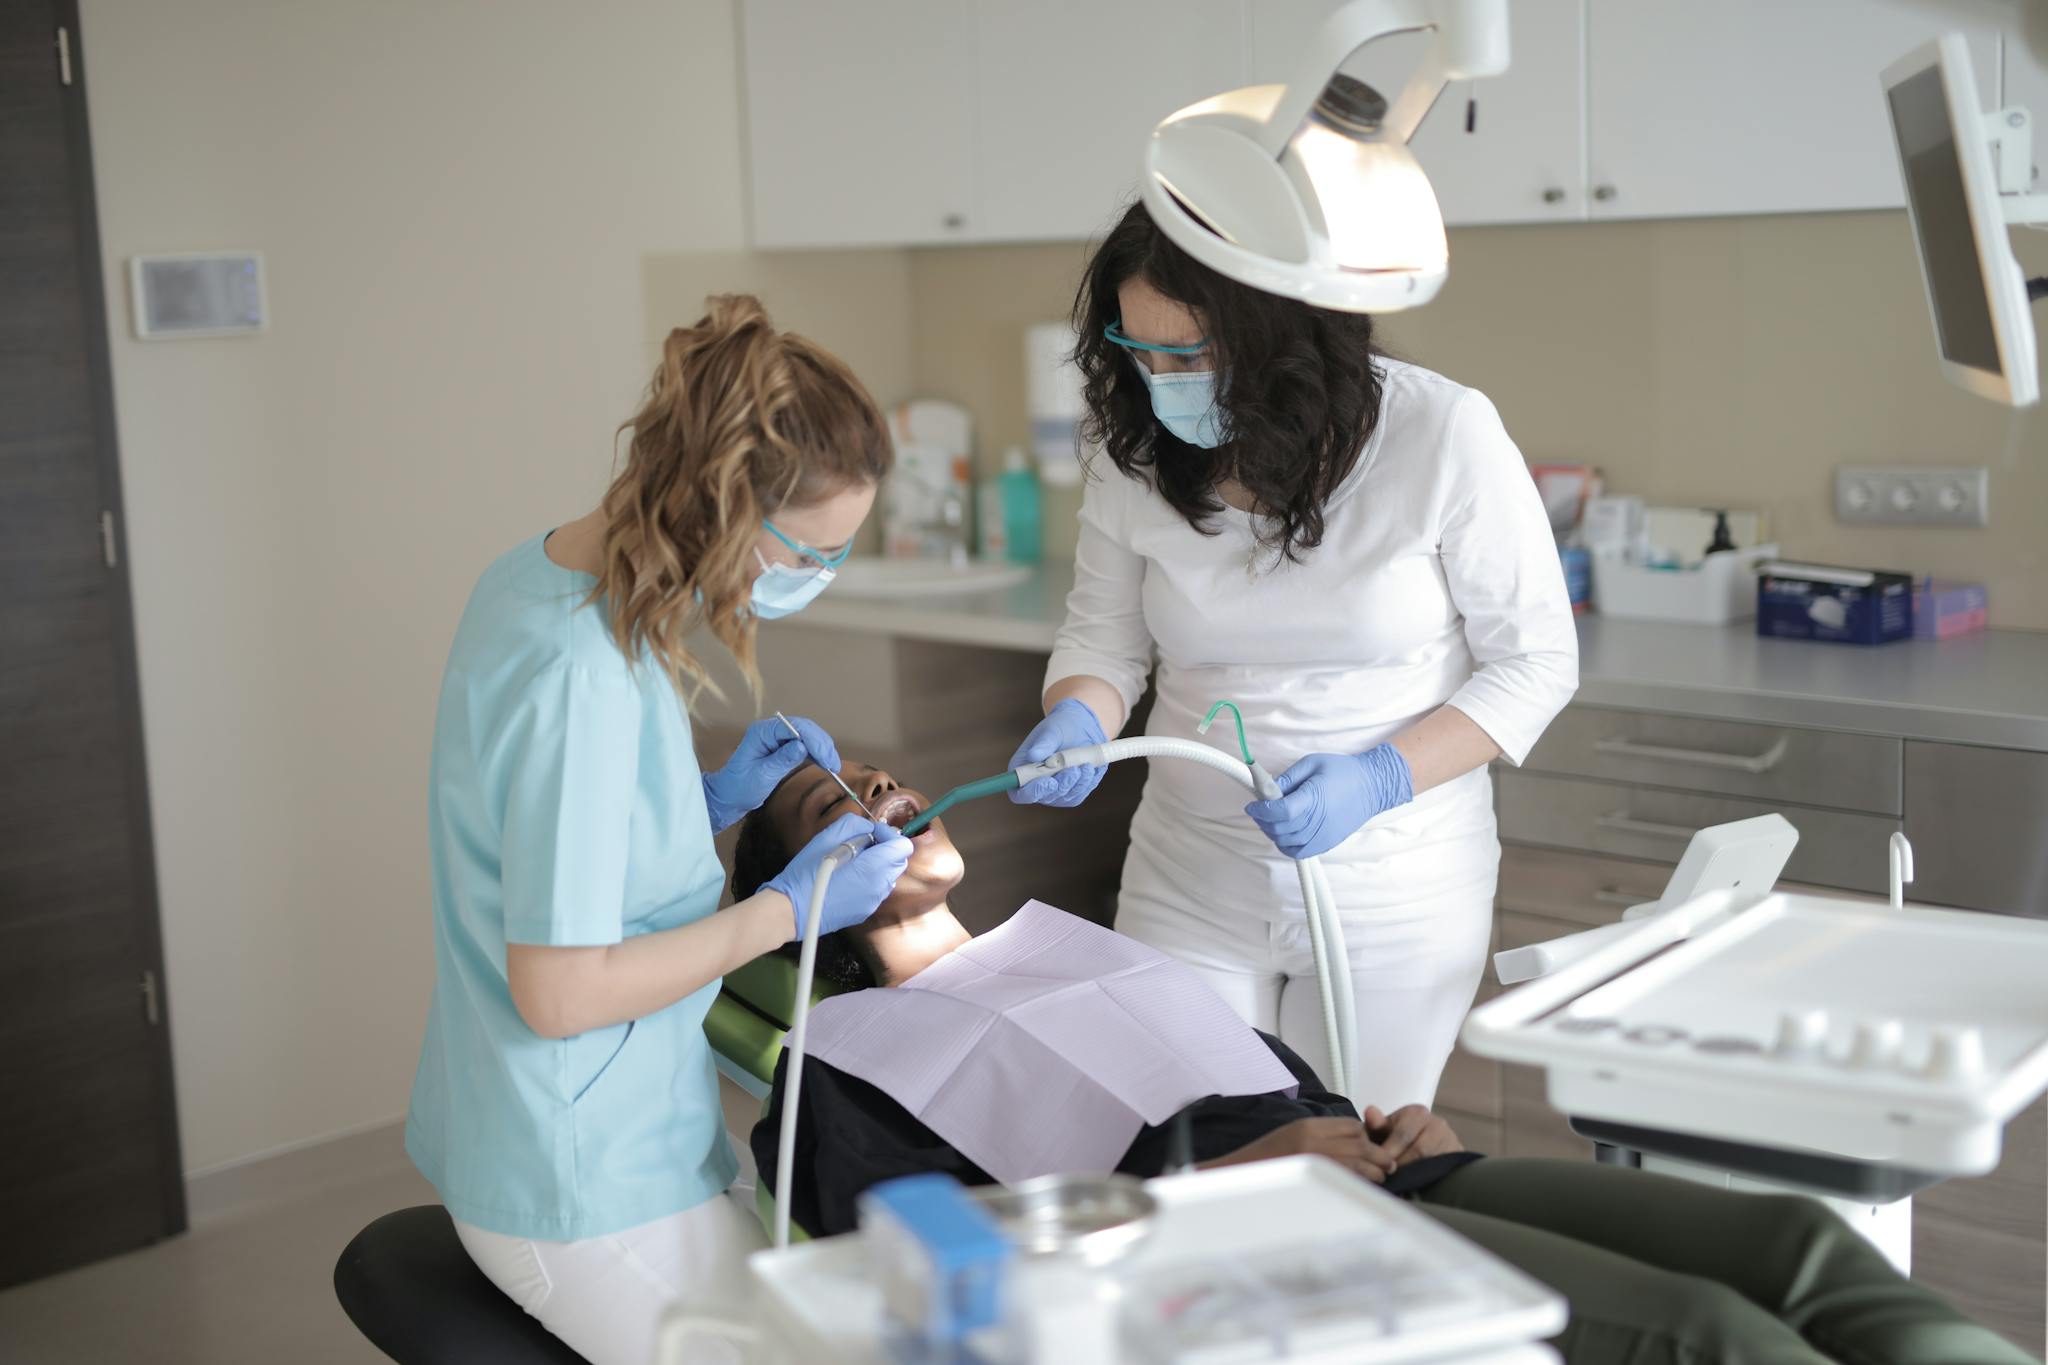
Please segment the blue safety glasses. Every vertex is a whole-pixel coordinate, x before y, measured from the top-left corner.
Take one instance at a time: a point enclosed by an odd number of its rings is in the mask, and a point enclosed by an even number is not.
[[[835,570],[845,562],[851,553],[852,545],[851,540],[835,555],[829,555],[790,538],[768,521],[764,520],[763,526],[779,541],[801,559],[810,561],[823,568]]]
[[[1124,334],[1119,323],[1111,323],[1104,326],[1103,336],[1111,342],[1130,351],[1142,351],[1173,355],[1199,355],[1208,349],[1209,344],[1206,338],[1193,346],[1177,347],[1145,342],[1132,339]]]

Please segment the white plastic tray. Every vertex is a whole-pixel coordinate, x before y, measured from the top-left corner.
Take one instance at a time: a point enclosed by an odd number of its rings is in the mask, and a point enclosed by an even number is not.
[[[1437,1288],[1413,1321],[1391,1321],[1392,1331],[1290,1358],[1302,1365],[1552,1365],[1557,1356],[1540,1342],[1563,1328],[1568,1310],[1562,1298],[1392,1196],[1386,1195],[1320,1158],[1296,1157],[1155,1180],[1147,1185],[1161,1205],[1154,1233],[1131,1256],[1103,1272],[1125,1281],[1207,1262],[1229,1268],[1266,1254],[1338,1239],[1369,1238],[1403,1265],[1425,1273]],[[752,1317],[763,1335],[760,1360],[878,1362],[885,1360],[877,1336],[883,1308],[857,1234],[756,1253],[751,1259],[757,1296]]]
[[[1997,1165],[2003,1125],[2048,1085],[2048,923],[1967,912],[1885,907],[1805,895],[1717,892],[1650,919],[1569,968],[1504,994],[1468,1017],[1463,1040],[1478,1055],[1545,1067],[1551,1106],[1568,1114],[1958,1175],[1981,1174]]]

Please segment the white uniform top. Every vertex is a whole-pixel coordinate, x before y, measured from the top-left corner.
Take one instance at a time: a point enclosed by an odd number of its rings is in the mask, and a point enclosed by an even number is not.
[[[1211,704],[1224,697],[1241,705],[1255,758],[1275,775],[1309,752],[1360,753],[1449,702],[1476,722],[1518,764],[1577,687],[1577,639],[1554,539],[1528,469],[1485,395],[1416,366],[1385,359],[1382,415],[1355,467],[1328,501],[1324,542],[1294,565],[1257,554],[1253,515],[1226,508],[1204,536],[1145,484],[1105,467],[1084,492],[1074,585],[1046,682],[1089,673],[1114,684],[1128,706],[1138,701],[1157,655],[1157,698],[1148,733],[1189,738]],[[1180,910],[1287,920],[1302,915],[1295,871],[1242,812],[1248,793],[1193,764],[1152,763],[1122,894],[1153,897]],[[1446,895],[1490,895],[1498,859],[1488,774],[1481,767],[1375,820],[1324,858],[1344,918],[1407,914]],[[1226,711],[1206,740],[1234,753],[1236,740]],[[1142,864],[1171,885],[1133,886],[1133,871]]]

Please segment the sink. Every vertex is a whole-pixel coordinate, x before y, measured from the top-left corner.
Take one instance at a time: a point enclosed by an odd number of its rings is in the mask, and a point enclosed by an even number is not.
[[[849,559],[839,570],[829,590],[835,596],[884,599],[967,594],[997,590],[1018,585],[1030,577],[1031,565],[998,561],[971,561],[961,566],[935,560],[862,557]]]

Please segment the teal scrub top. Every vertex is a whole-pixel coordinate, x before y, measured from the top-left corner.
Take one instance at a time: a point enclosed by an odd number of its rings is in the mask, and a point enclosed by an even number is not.
[[[722,884],[687,713],[669,679],[649,661],[632,668],[614,643],[601,605],[582,605],[596,580],[548,560],[538,536],[491,564],[474,589],[457,630],[438,701],[429,801],[436,981],[407,1123],[407,1151],[456,1219],[505,1235],[563,1242],[607,1234],[680,1212],[724,1190],[738,1170],[723,1124],[713,1063],[702,1026],[719,981],[647,1017],[557,1041],[534,1034],[516,1010],[507,984],[506,944],[608,945],[714,914]]]

